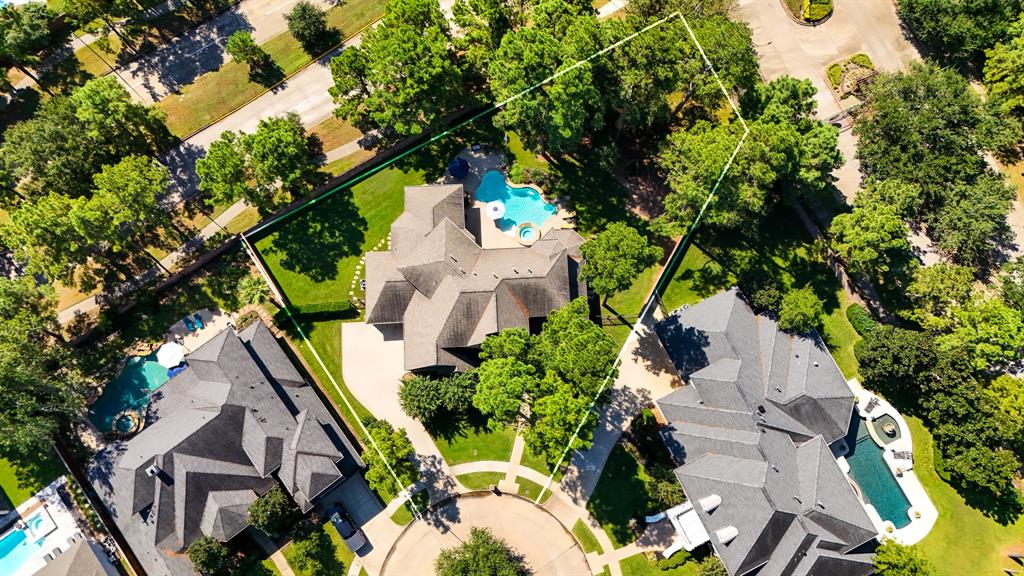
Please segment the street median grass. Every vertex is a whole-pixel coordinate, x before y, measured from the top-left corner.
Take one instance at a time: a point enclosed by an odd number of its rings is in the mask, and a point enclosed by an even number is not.
[[[604,551],[592,530],[584,523],[582,519],[578,519],[572,528],[572,532],[580,544],[585,554],[595,552],[598,554],[604,554]]]
[[[496,485],[507,475],[503,472],[475,472],[459,475],[456,477],[459,482],[469,490],[486,490]]]
[[[184,88],[156,103],[155,107],[166,114],[168,130],[177,137],[183,138],[217,121],[271,89],[250,79],[248,65],[229,60],[217,70],[206,73]],[[383,13],[385,2],[381,0],[350,0],[341,6],[328,10],[328,20],[331,25],[341,30],[342,35],[347,39],[380,17]],[[314,60],[289,32],[283,32],[261,45],[286,79]]]

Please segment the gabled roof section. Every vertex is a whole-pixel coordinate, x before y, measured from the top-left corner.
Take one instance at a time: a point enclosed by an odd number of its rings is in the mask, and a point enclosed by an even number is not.
[[[529,326],[530,318],[543,318],[586,290],[578,278],[579,247],[584,240],[573,230],[550,230],[531,247],[483,249],[466,229],[464,192],[461,185],[406,187],[405,211],[391,226],[391,251],[371,253],[366,256],[366,322],[372,324],[403,323],[405,369],[415,370],[445,367],[459,369],[469,368],[475,360],[475,349],[487,335],[507,328]]]

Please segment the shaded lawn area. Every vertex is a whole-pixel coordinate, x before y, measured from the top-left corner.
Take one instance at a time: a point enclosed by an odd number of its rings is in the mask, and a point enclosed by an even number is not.
[[[280,572],[275,564],[259,546],[250,537],[242,537],[233,540],[233,546],[236,541],[242,558],[235,573],[239,576],[281,576]]]
[[[695,562],[689,561],[681,566],[667,570],[663,570],[650,560],[642,553],[621,560],[619,564],[623,576],[697,576],[700,574],[698,564]]]
[[[471,490],[486,490],[502,481],[506,475],[504,472],[477,472],[459,475],[456,478],[462,485]]]
[[[524,477],[517,477],[516,481],[519,486],[518,495],[529,499],[534,502],[541,492],[543,486]],[[551,490],[545,490],[540,500],[540,505],[545,504],[551,495]]]
[[[361,150],[333,161],[321,167],[321,171],[333,176],[337,176],[371,158],[375,155],[371,150]]]
[[[596,552],[603,555],[604,551],[591,529],[584,523],[582,519],[578,519],[572,528],[572,532],[580,544],[585,554],[592,552]]]
[[[217,70],[206,73],[187,86],[161,100],[154,106],[167,114],[167,126],[173,135],[183,137],[215,121],[263,93],[267,88],[310,63],[313,59],[289,32],[283,32],[260,45],[268,54],[276,67],[257,82],[250,78],[248,65],[226,59],[225,63]],[[350,36],[382,15],[385,2],[381,0],[348,0],[344,5],[331,8],[328,12],[328,23],[341,30],[342,36]]]
[[[362,137],[362,133],[348,122],[332,115],[327,118],[308,130],[308,132],[318,137],[322,144],[322,148],[325,153]]]
[[[519,465],[527,467],[547,475],[551,475],[551,467],[547,462],[545,456],[534,454],[527,445],[524,449],[522,457]],[[563,477],[567,464],[568,456],[566,460],[554,475],[554,482],[560,482]]]
[[[846,379],[857,376],[858,370],[853,351],[854,345],[860,338],[847,319],[845,312],[850,303],[840,284],[824,261],[820,247],[813,243],[794,212],[787,208],[777,207],[766,218],[756,238],[741,238],[734,234],[713,236],[698,232],[673,277],[662,293],[662,301],[669,311],[686,304],[691,304],[734,285],[744,267],[762,270],[787,289],[809,285],[824,303],[821,334]]]
[[[917,545],[930,562],[933,576],[958,576],[968,574],[1002,574],[1004,568],[1019,569],[1006,555],[1012,550],[1019,552],[1024,544],[1024,516],[1011,525],[1001,525],[978,510],[968,506],[963,498],[948,484],[939,477],[934,467],[934,450],[932,436],[919,418],[905,415],[913,438],[914,470],[939,513],[937,522],[926,538]]]
[[[432,436],[445,461],[450,465],[476,461],[506,461],[510,459],[516,431],[510,427],[505,427],[498,430],[492,430],[481,422],[477,421],[464,425],[453,431],[439,434],[435,431],[431,431]]]
[[[391,519],[394,523],[400,526],[404,526],[410,523],[414,518],[413,507],[408,500],[392,514]],[[426,490],[422,490],[412,496],[411,501],[418,509],[422,513],[429,505],[429,495]]]
[[[640,462],[619,443],[615,446],[610,454],[593,493],[587,504],[587,508],[593,516],[602,526],[617,549],[632,542],[635,538],[629,527],[630,520],[645,514],[651,502],[647,490],[648,484],[653,481]]]
[[[344,542],[332,524],[326,522],[309,527],[300,527],[295,530],[292,541],[284,547],[282,552],[286,560],[297,576],[314,576],[320,574],[345,574],[354,557],[353,553]],[[308,542],[316,553],[313,558],[321,569],[315,570],[301,570],[297,568],[295,560],[297,553],[295,543],[300,540]]]
[[[13,509],[19,505],[66,472],[65,468],[54,450],[51,449],[44,453],[25,457],[10,455],[0,456],[0,488]]]
[[[648,295],[653,288],[661,269],[661,265],[657,264],[644,270],[627,290],[614,294],[603,304],[601,314],[606,317],[602,323],[602,327],[613,339],[619,349],[624,344],[630,333],[633,325],[637,320]]]

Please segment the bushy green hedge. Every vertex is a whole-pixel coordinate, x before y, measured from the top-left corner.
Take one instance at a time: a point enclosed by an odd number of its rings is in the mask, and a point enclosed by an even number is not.
[[[659,559],[657,562],[657,567],[661,570],[670,570],[681,566],[687,562],[690,558],[690,553],[685,550],[679,550],[668,558]]]
[[[828,67],[827,72],[827,77],[831,86],[834,88],[838,88],[840,84],[842,76],[842,69],[841,64],[835,63]]]
[[[804,20],[811,22],[815,22],[829,16],[833,10],[832,0],[808,0],[805,6],[803,16]]]
[[[876,331],[878,325],[869,312],[864,309],[861,305],[855,303],[850,305],[846,311],[847,317],[854,329],[863,337],[867,337]]]
[[[872,61],[868,55],[863,53],[859,53],[849,58],[850,62],[856,65],[870,70],[874,70],[874,66]]]
[[[315,314],[341,314],[350,312],[355,309],[352,303],[346,300],[323,302],[293,305],[291,307],[294,314],[304,315]]]

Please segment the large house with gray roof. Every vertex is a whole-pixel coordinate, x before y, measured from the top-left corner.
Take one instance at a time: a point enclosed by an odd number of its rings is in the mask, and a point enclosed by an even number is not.
[[[686,384],[656,402],[668,424],[662,434],[678,467],[675,472],[712,545],[732,576],[859,576],[873,573],[870,542],[878,535],[858,496],[838,465],[832,446],[841,453],[853,413],[854,397],[828,350],[817,335],[794,335],[781,331],[773,319],[754,313],[735,288],[680,309],[656,325],[656,333]]]
[[[187,367],[152,394],[144,429],[132,438],[112,444],[95,456],[88,471],[90,481],[150,576],[195,574],[184,552],[201,535],[227,542],[248,527],[247,513],[250,503],[279,483],[303,512],[311,510],[319,495],[359,472],[363,464],[345,434],[311,386],[303,378],[265,324],[258,321],[238,332],[228,327],[186,357]]]
[[[487,335],[512,327],[536,327],[549,313],[588,291],[578,275],[582,237],[572,229],[551,229],[530,247],[482,248],[479,240],[466,228],[466,202],[462,184],[405,187],[405,210],[391,227],[391,249],[366,254],[366,323],[378,325],[402,325],[404,360],[406,370],[463,370],[475,364],[479,345]]]

